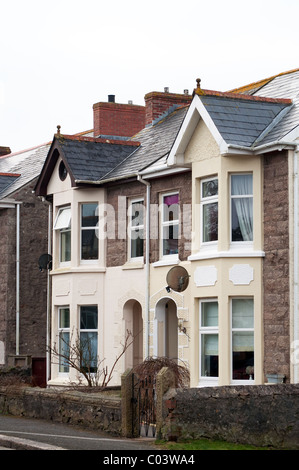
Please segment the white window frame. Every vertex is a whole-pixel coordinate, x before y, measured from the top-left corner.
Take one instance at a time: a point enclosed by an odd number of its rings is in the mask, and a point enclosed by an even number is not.
[[[255,305],[253,296],[238,296],[236,297],[231,297],[230,302],[230,313],[231,331],[231,335],[230,333],[231,338],[230,342],[231,346],[230,356],[231,372],[230,370],[231,383],[235,385],[240,385],[255,384],[254,379],[233,379],[233,333],[238,332],[245,332],[253,333],[253,337],[254,351],[255,353],[255,342],[254,319],[254,313]],[[249,328],[233,328],[232,324],[233,322],[233,318],[232,305],[234,300],[252,300],[253,306],[253,313],[252,311],[253,318],[253,327]],[[254,372],[253,375],[254,377]]]
[[[70,341],[70,309],[69,305],[64,305],[66,306],[59,306],[58,309],[58,317],[57,315],[58,323],[58,349],[60,355],[61,347],[61,335],[64,334],[68,334],[69,336],[69,343]],[[61,324],[61,314],[62,310],[66,310],[67,308],[69,312],[69,326],[67,327],[60,326]],[[58,362],[58,371],[59,375],[64,375],[64,376],[69,374],[69,368],[70,370],[69,364],[66,364],[66,366],[67,370],[61,371],[61,367],[63,366],[62,361],[61,363],[62,359],[59,355]]]
[[[144,247],[142,256],[132,256],[132,234],[133,232],[137,232],[137,230],[143,230],[143,240],[144,242],[145,232],[144,220],[145,214],[144,199],[142,198],[135,198],[137,199],[132,199],[129,201],[128,214],[128,257],[129,261],[138,262],[142,262],[144,259]],[[143,223],[138,225],[133,225],[132,222],[132,216],[135,214],[132,214],[132,209],[134,204],[138,204],[142,205],[143,209]]]
[[[180,205],[178,202],[178,218],[171,221],[164,221],[165,208],[164,199],[165,197],[177,195],[179,201],[179,191],[172,191],[174,192],[169,192],[161,194],[160,215],[160,259],[170,261],[177,261],[179,258],[179,235],[180,237],[179,231],[180,227],[179,223],[180,213]],[[169,227],[172,226],[178,226],[178,252],[171,254],[163,254],[164,246],[164,240],[163,236],[165,227]]]
[[[202,386],[217,385],[219,380],[219,303],[217,298],[206,298],[200,299],[199,306],[199,385]],[[218,376],[206,376],[202,369],[202,338],[206,335],[218,335]],[[217,326],[203,326],[202,323],[203,304],[207,304],[208,303],[217,303],[218,311],[218,317]]]
[[[232,238],[232,199],[251,198],[252,200],[252,211],[253,209],[254,200],[253,187],[253,172],[237,172],[230,174],[230,210],[230,245],[231,249],[252,249],[254,241],[253,239],[254,233],[252,230],[252,240],[246,241],[233,241]],[[247,176],[252,176],[252,194],[232,195],[232,177],[237,176]],[[254,213],[252,216],[252,224],[254,227]]]
[[[204,221],[204,207],[208,205],[217,203],[218,210],[219,208],[219,180],[217,175],[211,177],[205,178],[200,181],[200,217],[201,221],[200,225],[201,229],[200,230],[200,244],[202,248],[212,248],[217,247],[219,236],[218,227],[219,229],[218,225],[219,217],[217,223],[217,240],[209,241],[204,241],[204,226],[205,228]],[[203,197],[203,184],[213,180],[217,180],[218,186],[217,195]]]
[[[96,214],[98,217],[98,202],[94,201],[83,201],[85,202],[81,202],[79,206],[80,208],[79,212],[80,212],[79,216],[80,224],[80,248],[79,246],[80,254],[80,263],[81,265],[92,264],[96,264],[99,262],[100,252],[99,236],[97,235],[98,229],[98,222],[96,226],[89,226],[83,227],[82,224],[82,216],[83,206],[86,205],[90,204],[97,205]],[[82,258],[82,232],[86,230],[94,230],[98,241],[98,257],[94,259],[90,259],[90,260]]]
[[[59,266],[69,266],[71,262],[71,240],[70,243],[70,260],[66,261],[62,261],[62,234],[70,232],[71,237],[71,205],[66,205],[68,206],[59,207],[55,220],[54,225],[54,229],[59,235],[58,251],[59,253]]]

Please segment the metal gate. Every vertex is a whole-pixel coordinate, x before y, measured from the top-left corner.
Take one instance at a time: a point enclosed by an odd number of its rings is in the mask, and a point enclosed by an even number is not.
[[[132,428],[135,435],[139,436],[152,438],[156,436],[156,381],[154,377],[150,376],[140,378],[132,373]]]

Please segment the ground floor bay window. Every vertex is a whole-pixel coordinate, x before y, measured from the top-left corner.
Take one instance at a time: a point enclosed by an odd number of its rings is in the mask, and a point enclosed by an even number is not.
[[[231,301],[231,306],[232,336],[231,340],[232,348],[232,381],[254,380],[254,317],[253,298],[233,298]]]

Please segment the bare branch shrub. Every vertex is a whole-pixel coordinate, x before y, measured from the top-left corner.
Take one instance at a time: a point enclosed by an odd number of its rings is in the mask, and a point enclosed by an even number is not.
[[[182,365],[178,364],[178,360],[165,357],[149,357],[134,368],[134,371],[138,376],[140,380],[144,380],[150,376],[154,382],[158,373],[163,367],[167,367],[173,371],[174,373],[176,383],[176,387],[181,388],[189,386],[190,380],[190,375],[189,370],[183,363]]]

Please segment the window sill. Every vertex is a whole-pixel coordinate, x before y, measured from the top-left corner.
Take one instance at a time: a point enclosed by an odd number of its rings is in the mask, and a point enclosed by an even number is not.
[[[153,263],[152,266],[155,267],[166,266],[175,265],[179,264],[180,261],[178,257],[173,257],[170,255],[168,259],[165,257],[158,261]]]
[[[131,260],[127,262],[122,266],[123,271],[124,270],[141,269],[145,268],[144,267],[144,263],[142,259],[142,261],[135,261]]]
[[[79,273],[89,273],[106,272],[106,268],[104,267],[92,265],[82,265],[84,266],[72,267],[65,268],[67,267],[65,267],[54,269],[49,273],[52,275],[66,274]]]
[[[200,379],[198,384],[197,387],[197,388],[210,387],[215,387],[219,385],[219,381],[218,377],[216,378],[212,378],[208,379],[204,377]]]
[[[233,249],[235,250],[223,251],[208,251],[200,252],[190,255],[188,258],[189,261],[204,260],[208,259],[225,258],[251,258],[264,257],[265,255],[264,251],[259,250]]]

